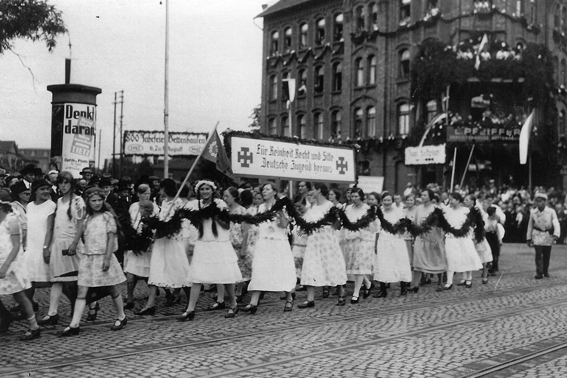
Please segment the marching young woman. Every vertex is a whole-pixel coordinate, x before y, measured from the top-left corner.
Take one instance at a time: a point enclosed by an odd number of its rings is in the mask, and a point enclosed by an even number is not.
[[[86,303],[87,290],[92,287],[108,287],[117,312],[117,318],[111,329],[115,331],[124,328],[127,322],[124,312],[122,297],[117,285],[127,280],[115,255],[118,248],[117,236],[118,230],[118,218],[110,206],[105,203],[103,191],[96,187],[85,190],[84,197],[86,204],[86,215],[82,228],[77,233],[69,248],[70,255],[76,254],[79,241],[84,236],[84,242],[81,254],[78,275],[78,293],[71,323],[59,334],[60,338],[80,334],[80,322]]]
[[[170,237],[161,237],[155,240],[152,249],[148,281],[150,287],[148,300],[145,306],[139,311],[134,313],[138,315],[151,315],[155,314],[155,300],[157,293],[159,287],[174,289],[192,286],[191,282],[188,278],[189,270],[189,263],[182,237],[182,232],[181,231]],[[160,192],[164,197],[159,215],[159,219],[163,221],[170,220],[174,213],[183,206],[183,202],[179,199],[173,201],[177,192],[177,184],[171,179],[164,179],[160,184]]]
[[[253,250],[257,236],[257,227],[245,223],[241,224],[242,236],[242,245],[239,257],[238,258],[238,263],[242,276],[242,282],[238,283],[235,290],[235,294],[237,298],[237,302],[241,303],[245,294],[247,291],[247,285],[251,278],[253,255]],[[255,215],[257,213],[257,209],[253,204],[253,199],[254,195],[251,190],[245,189],[240,194],[240,202],[245,210],[245,214]]]
[[[248,289],[251,294],[250,303],[242,310],[252,314],[256,313],[261,291],[286,292],[286,302],[284,306],[284,311],[291,311],[293,307],[293,298],[292,293],[295,287],[296,275],[294,259],[287,236],[287,229],[289,221],[284,211],[280,209],[274,219],[266,222],[260,223],[258,227],[258,239],[255,246],[252,268],[252,274]],[[267,183],[262,186],[262,193],[265,202],[259,207],[259,213],[267,212],[276,204],[277,190],[273,183]]]
[[[474,245],[473,238],[473,232],[472,228],[468,235],[463,237],[457,237],[450,233],[446,233],[445,242],[448,269],[447,272],[447,282],[444,289],[448,290],[452,288],[454,275],[455,272],[463,272],[466,288],[472,287],[472,271],[482,269],[482,264]],[[449,206],[443,208],[445,217],[450,226],[458,229],[462,227],[466,221],[470,209],[463,205],[463,197],[457,192],[453,192],[449,198]]]
[[[403,209],[405,217],[411,220],[415,219],[416,209],[416,202],[414,194],[410,194],[405,197],[405,206]],[[413,267],[414,250],[413,241],[413,236],[409,232],[405,232],[403,235],[407,247],[410,264]]]
[[[46,316],[37,323],[41,325],[54,325],[59,322],[58,307],[61,295],[64,291],[64,285],[67,286],[65,290],[73,309],[77,295],[77,285],[79,265],[79,255],[69,253],[69,247],[75,238],[77,233],[82,227],[86,209],[84,201],[81,197],[75,194],[75,183],[71,173],[64,171],[58,174],[57,180],[58,188],[62,196],[57,201],[52,242],[50,249],[49,263],[52,276],[52,281],[49,310]]]
[[[417,293],[419,289],[420,274],[438,274],[438,284],[437,291],[443,290],[443,283],[442,278],[443,274],[447,269],[447,262],[444,239],[444,233],[439,227],[433,226],[429,232],[417,236],[414,243],[413,276],[412,286],[407,290]],[[432,201],[434,194],[431,190],[427,189],[421,192],[421,196],[422,204],[417,206],[415,214],[412,222],[417,225],[421,225],[430,215],[437,208]]]
[[[311,233],[308,237],[304,257],[301,275],[301,284],[307,288],[307,301],[297,306],[300,308],[314,307],[315,287],[338,286],[339,296],[338,305],[342,306],[346,303],[344,286],[347,280],[346,267],[344,257],[339,245],[339,241],[335,229],[332,225],[326,225]],[[311,192],[316,202],[307,212],[304,217],[307,222],[316,222],[322,219],[334,206],[327,198],[328,194],[328,189],[326,185],[322,183],[314,183]]]
[[[488,266],[493,260],[491,247],[485,237],[481,242],[475,242],[474,244],[482,264],[482,283],[487,285],[488,281]],[[476,197],[473,195],[467,195],[464,199],[464,205],[470,209],[475,208],[476,201]],[[484,221],[488,220],[488,217],[485,211],[478,208],[476,209],[481,212]],[[462,286],[466,284],[466,276],[458,285]]]
[[[354,289],[351,301],[352,304],[359,303],[360,290],[364,281],[365,287],[364,294],[364,298],[368,297],[371,287],[371,282],[365,276],[372,274],[372,265],[374,257],[374,246],[376,229],[370,226],[358,231],[352,231],[344,230],[344,252],[346,267],[346,274],[354,276]],[[361,219],[369,210],[370,206],[364,203],[365,195],[362,189],[358,188],[352,188],[351,195],[352,204],[346,207],[345,214],[351,222],[355,222]]]
[[[195,243],[192,261],[190,267],[188,280],[192,282],[191,292],[187,309],[177,320],[182,321],[193,320],[195,315],[195,309],[201,289],[201,284],[224,284],[230,303],[230,307],[225,317],[230,318],[234,317],[238,311],[235,293],[235,284],[243,279],[238,264],[237,256],[230,241],[229,224],[214,215],[214,217],[202,219],[199,225],[199,237]],[[201,210],[213,204],[221,211],[228,211],[226,203],[213,197],[218,187],[214,182],[207,180],[199,180],[194,187],[198,199],[188,204],[192,210]]]
[[[374,280],[380,282],[380,291],[373,296],[376,298],[387,297],[386,283],[391,283],[400,282],[402,296],[407,294],[406,282],[411,281],[412,277],[411,268],[406,243],[400,234],[392,234],[384,229],[384,225],[380,225],[379,235],[376,250],[376,254],[373,272],[374,274]],[[393,225],[401,219],[405,217],[403,210],[393,206],[393,196],[388,192],[383,192],[381,196],[382,204],[382,210],[384,219]]]
[[[134,309],[134,303],[133,296],[137,281],[142,280],[147,281],[150,271],[151,255],[151,251],[139,251],[136,253],[133,251],[126,251],[124,258],[124,271],[127,276],[127,301],[124,309]],[[132,204],[129,209],[129,212],[133,228],[137,231],[142,227],[142,218],[146,216],[158,216],[160,210],[157,204],[150,201],[151,189],[148,184],[140,184],[136,190],[138,195],[139,201]],[[151,208],[147,209],[145,207],[151,204]],[[145,206],[141,206],[142,202]]]
[[[21,228],[16,215],[13,211],[7,193],[2,193],[0,196],[0,296],[5,295],[12,295],[21,307],[29,326],[29,330],[19,339],[24,340],[30,340],[38,338],[41,332],[36,320],[31,301],[25,294],[25,290],[31,288],[31,283],[26,277],[25,268],[23,264],[23,250],[21,244]],[[0,334],[6,333],[12,321],[12,316],[0,300]]]

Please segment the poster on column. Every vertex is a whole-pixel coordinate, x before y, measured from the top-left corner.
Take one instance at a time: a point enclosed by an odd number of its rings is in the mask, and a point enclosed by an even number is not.
[[[283,179],[317,181],[337,183],[355,183],[355,167],[354,150],[349,147],[342,147],[302,144],[300,140],[296,143],[277,140],[252,138],[236,136],[232,136],[230,141],[231,149],[231,162],[233,173],[243,177],[254,177],[274,179]]]
[[[94,161],[95,155],[95,136],[96,130],[95,126],[96,120],[96,107],[93,105],[74,103],[64,103],[62,143],[61,165],[60,171],[68,171],[75,177],[80,177],[80,173],[83,168],[89,166],[91,161]]]

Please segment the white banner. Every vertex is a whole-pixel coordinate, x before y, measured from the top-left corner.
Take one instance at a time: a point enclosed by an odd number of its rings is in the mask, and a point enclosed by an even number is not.
[[[417,165],[440,164],[445,164],[446,160],[446,144],[434,146],[412,147],[406,148],[405,153],[405,165]]]
[[[164,131],[124,131],[124,153],[127,155],[164,155]],[[168,156],[177,156],[198,155],[205,146],[208,135],[207,133],[177,132],[169,132]]]
[[[61,171],[69,171],[75,177],[80,177],[80,173],[84,167],[88,167],[95,157],[95,152],[96,116],[96,106],[92,105],[76,103],[65,103],[64,107],[62,149],[61,167]]]
[[[380,194],[383,191],[384,177],[380,176],[359,176],[357,186],[362,189],[366,196],[372,192],[376,192]]]
[[[354,151],[349,148],[334,147],[285,142],[266,139],[256,139],[233,136],[231,140],[231,163],[234,174],[245,177],[258,177],[267,178],[349,183],[355,183],[355,168]]]

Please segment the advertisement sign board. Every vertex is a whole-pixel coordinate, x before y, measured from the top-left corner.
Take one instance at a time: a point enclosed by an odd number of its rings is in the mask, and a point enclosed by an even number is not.
[[[322,146],[289,142],[267,139],[258,139],[236,136],[232,136],[231,141],[231,162],[233,173],[240,176],[247,177],[317,181],[340,183],[354,183],[356,169],[353,149],[346,147]]]
[[[124,151],[125,155],[137,155],[141,156],[164,155],[164,131],[124,131]],[[198,155],[204,147],[206,143],[208,135],[207,133],[182,132],[169,132],[168,149],[169,156],[177,156]]]
[[[405,153],[405,165],[417,165],[440,164],[445,164],[446,158],[446,144],[434,146],[410,147],[406,148]]]
[[[510,128],[498,127],[455,127],[449,126],[447,129],[447,142],[490,142],[494,141],[501,142],[518,142],[521,130],[521,127]]]

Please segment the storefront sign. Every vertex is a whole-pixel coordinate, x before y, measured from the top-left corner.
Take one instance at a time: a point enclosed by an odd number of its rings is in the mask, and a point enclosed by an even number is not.
[[[446,158],[446,144],[434,146],[410,147],[406,148],[405,153],[405,165],[417,165],[440,164],[445,164]]]
[[[125,131],[124,136],[124,151],[126,155],[138,155],[143,156],[160,155],[164,154],[164,131]],[[207,133],[177,132],[169,132],[168,147],[168,152],[169,156],[177,156],[198,155],[205,146],[208,135]]]
[[[489,142],[493,141],[510,142],[518,142],[521,130],[521,128],[476,127],[453,127],[449,126],[447,129],[447,142]]]
[[[285,142],[267,139],[256,139],[233,136],[231,140],[231,163],[234,174],[244,177],[257,177],[277,179],[285,179],[348,183],[353,183],[355,179],[355,162],[353,149],[345,147],[319,146],[297,143]]]

